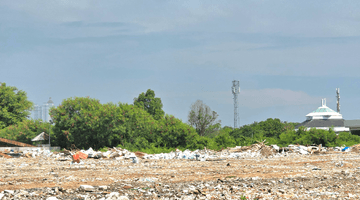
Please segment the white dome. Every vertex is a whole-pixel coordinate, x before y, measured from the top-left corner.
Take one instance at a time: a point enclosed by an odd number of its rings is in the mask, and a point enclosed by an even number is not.
[[[326,99],[322,100],[322,106],[319,107],[314,111],[306,115],[307,119],[307,120],[316,119],[342,119],[342,115],[340,113],[336,112],[328,107],[326,105]]]

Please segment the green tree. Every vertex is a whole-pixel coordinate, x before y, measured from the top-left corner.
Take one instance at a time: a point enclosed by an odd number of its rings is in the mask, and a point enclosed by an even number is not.
[[[97,147],[109,146],[118,141],[118,138],[111,137],[110,134],[113,130],[115,124],[122,123],[122,118],[117,119],[116,121],[114,115],[120,115],[119,113],[115,113],[116,109],[116,105],[108,104],[103,105],[96,99],[80,97],[76,97],[63,100],[63,102],[57,107],[50,110],[51,117],[55,123],[54,130],[56,140],[61,147],[68,147],[74,144],[80,148]]]
[[[235,138],[239,138],[243,136],[246,137],[253,137],[253,136],[255,132],[252,127],[253,126],[247,125],[242,126],[244,127],[234,129],[230,134],[231,136]]]
[[[47,134],[49,133],[49,128],[51,131],[51,126],[49,123],[40,121],[41,120],[31,120],[25,119],[25,120],[16,124],[12,125],[9,126],[1,130],[0,131],[0,137],[2,138],[19,141],[20,142],[31,144],[35,144],[35,142],[30,141],[39,134],[43,132]],[[51,139],[53,139],[53,133],[51,133]],[[52,143],[55,141],[51,141]]]
[[[211,110],[210,107],[205,104],[200,100],[197,100],[196,102],[191,105],[191,109],[188,115],[188,123],[195,128],[199,135],[202,136],[208,135],[214,132],[219,130],[221,128],[220,121],[221,120],[217,120],[218,116],[219,116],[216,112]]]
[[[111,147],[120,145],[124,148],[135,151],[141,149],[162,148],[166,149],[168,148],[185,147],[192,142],[196,142],[194,139],[197,135],[195,130],[191,126],[172,116],[167,115],[159,120],[155,120],[152,115],[143,109],[133,105],[119,103],[115,104],[110,103],[106,104],[100,104],[98,100],[89,98],[76,97],[64,100],[58,107],[51,109],[50,113],[55,124],[53,129],[54,133],[54,142],[62,147],[68,147],[74,144],[79,148],[87,148],[92,147],[96,149],[106,146]]]
[[[1,83],[0,88],[0,129],[2,129],[8,126],[16,124],[23,121],[24,120],[30,115],[30,110],[32,109],[33,103],[27,99],[27,96],[25,91],[19,90],[15,87],[11,86],[6,86],[6,83]]]
[[[164,117],[165,112],[162,110],[163,106],[163,105],[160,98],[156,97],[155,98],[155,93],[153,90],[149,89],[148,89],[146,93],[142,93],[136,98],[134,98],[134,105],[135,105],[145,110],[154,117],[154,119],[158,120]]]
[[[265,121],[261,121],[263,122],[258,123],[258,127],[262,130],[265,131],[264,136],[269,137],[274,137],[278,138],[280,134],[284,131],[284,125],[279,119],[275,118],[276,119],[269,118]]]
[[[221,133],[214,138],[214,140],[219,148],[223,148],[232,147],[236,146],[236,142],[234,138],[230,136],[228,132],[223,132]]]

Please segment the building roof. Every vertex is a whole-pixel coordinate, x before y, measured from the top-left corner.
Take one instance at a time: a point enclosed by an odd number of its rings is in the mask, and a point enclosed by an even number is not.
[[[322,119],[326,118],[335,119],[342,119],[342,115],[339,113],[333,110],[326,106],[326,99],[322,99],[322,105],[312,112],[306,115],[307,119],[307,120],[314,119]]]
[[[307,120],[299,124],[294,128],[297,129],[302,126],[307,127],[311,127],[309,128],[316,127],[332,127],[330,126],[339,127],[344,127],[344,119],[313,119],[311,120]]]
[[[47,103],[49,104],[53,104],[54,103],[51,99],[51,97],[50,97]]]
[[[49,140],[47,139],[49,138],[48,134],[47,134],[44,132],[43,132],[41,133],[31,140],[32,141]]]
[[[322,106],[320,107],[311,113],[316,113],[331,112],[335,112],[335,111],[326,106]]]
[[[346,120],[344,124],[346,127],[351,127],[349,128],[354,127],[360,127],[360,120],[358,119],[356,120]]]
[[[16,141],[3,138],[0,138],[0,142],[11,144],[16,146],[25,147],[35,147],[35,146],[28,144]]]

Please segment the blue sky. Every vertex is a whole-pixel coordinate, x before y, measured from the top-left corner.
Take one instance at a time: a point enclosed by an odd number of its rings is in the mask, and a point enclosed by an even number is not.
[[[345,119],[358,119],[360,96],[359,82],[360,70],[359,64],[360,36],[360,5],[359,1],[210,1],[150,1],[82,1],[20,1],[0,1],[0,80],[27,92],[29,99],[37,104],[43,104],[51,96],[56,106],[64,99],[76,96],[88,96],[98,99],[103,103],[110,102],[132,103],[135,97],[150,88],[162,99],[165,112],[186,121],[191,104],[200,99],[218,113],[223,126],[233,126],[233,101],[231,91],[232,80],[240,80],[239,110],[241,125],[276,117],[283,121],[300,122],[305,121],[305,115],[319,107],[323,98],[327,98],[327,105],[336,111],[335,88],[340,87],[341,103],[341,112]]]

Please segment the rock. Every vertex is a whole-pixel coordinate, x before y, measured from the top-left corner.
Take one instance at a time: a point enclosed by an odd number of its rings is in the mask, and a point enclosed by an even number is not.
[[[109,188],[106,186],[99,186],[99,189],[103,190],[107,190]]]
[[[119,192],[112,192],[106,196],[111,197],[115,197],[113,196],[118,197],[120,196]]]
[[[58,198],[56,197],[49,197],[45,200],[58,200]]]
[[[79,189],[83,191],[90,192],[95,190],[96,189],[92,186],[88,185],[80,185],[80,188]]]
[[[4,193],[12,194],[13,196],[14,192],[13,190],[12,190],[4,190]]]

